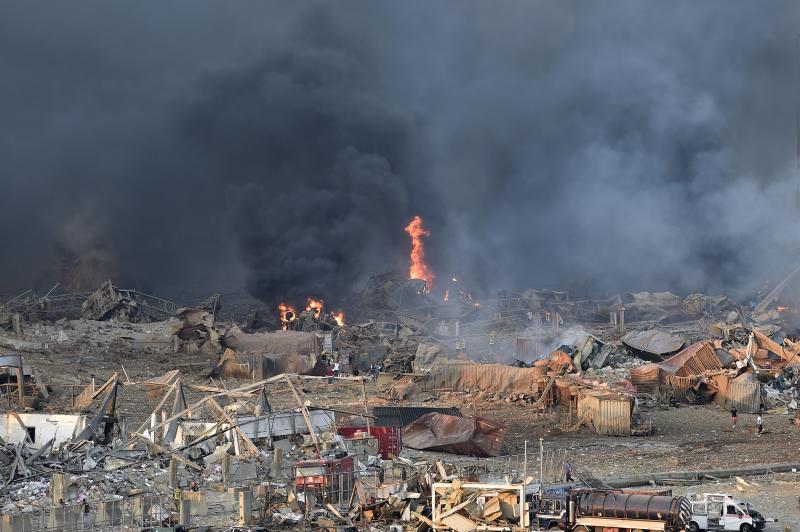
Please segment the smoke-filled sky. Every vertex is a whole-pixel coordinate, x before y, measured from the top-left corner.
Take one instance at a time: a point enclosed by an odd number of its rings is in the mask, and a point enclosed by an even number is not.
[[[795,166],[795,115],[800,99],[799,4],[793,1],[749,2],[563,1],[541,2],[186,2],[0,3],[0,225],[4,234],[0,287],[8,292],[63,279],[65,264],[78,265],[89,279],[111,276],[120,284],[167,295],[179,289],[207,292],[241,286],[266,303],[318,294],[335,302],[372,272],[407,268],[408,237],[402,229],[414,214],[422,215],[432,233],[426,243],[432,268],[441,278],[457,275],[482,291],[547,285],[601,293],[622,290],[723,291],[738,295],[798,263],[798,178]]]

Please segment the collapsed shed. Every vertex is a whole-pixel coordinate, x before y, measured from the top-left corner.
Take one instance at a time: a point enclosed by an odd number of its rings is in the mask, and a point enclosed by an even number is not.
[[[615,436],[630,436],[631,432],[633,403],[631,397],[622,394],[584,390],[577,402],[577,411],[579,420],[586,418],[592,425],[597,434]]]
[[[712,401],[725,407],[735,406],[742,412],[758,412],[761,404],[761,384],[748,373],[740,375],[726,373],[722,362],[712,342],[704,341],[693,344],[672,357],[662,362],[648,364],[630,369],[631,379],[637,390],[663,400],[671,398],[679,402],[704,404]]]

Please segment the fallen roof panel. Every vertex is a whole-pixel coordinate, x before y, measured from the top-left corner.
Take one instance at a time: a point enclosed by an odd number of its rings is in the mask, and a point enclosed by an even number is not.
[[[482,457],[499,455],[508,430],[505,424],[481,418],[466,418],[446,415],[434,412],[427,414],[402,429],[403,446],[421,450],[439,451],[471,456],[478,456]]]

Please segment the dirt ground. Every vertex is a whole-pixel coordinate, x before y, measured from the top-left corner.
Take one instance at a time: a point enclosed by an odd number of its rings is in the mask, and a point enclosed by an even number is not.
[[[537,413],[531,405],[481,399],[457,393],[419,394],[409,401],[388,401],[371,381],[367,385],[368,405],[427,406],[458,406],[465,415],[473,414],[507,423],[509,430],[504,452],[521,453],[526,440],[535,446],[542,437],[547,449],[568,449],[571,463],[600,477],[616,477],[644,473],[725,468],[800,460],[800,427],[792,425],[788,415],[764,415],[766,432],[760,437],[755,434],[755,414],[740,414],[739,427],[732,431],[728,412],[714,405],[642,409],[642,418],[651,419],[656,434],[645,437],[601,437],[583,428],[579,433],[560,430],[559,413]],[[23,353],[24,364],[34,366],[51,385],[52,394],[44,410],[68,412],[72,396],[94,377],[99,386],[116,370],[126,380],[137,382],[162,375],[172,369],[180,369],[183,383],[232,388],[247,382],[211,380],[206,376],[213,361],[172,353],[170,344],[139,345],[135,350],[116,350],[114,345],[94,345],[82,339],[78,349],[62,350],[55,343],[47,354]],[[738,494],[750,501],[768,517],[778,518],[780,522],[767,525],[770,531],[783,530],[784,525],[800,531],[800,474],[780,474],[754,479],[759,485],[750,492]],[[361,413],[365,407],[360,383],[342,380],[332,384],[319,380],[304,382],[299,388],[315,406],[330,407],[344,412]],[[133,427],[145,421],[160,399],[159,393],[146,394],[143,386],[123,386],[118,404],[119,412],[128,415]],[[279,382],[268,386],[269,399],[275,410],[293,409],[298,405],[286,384]],[[724,482],[674,488],[675,493],[713,491],[737,492],[734,483]],[[204,395],[186,388],[187,401],[191,403]],[[339,424],[360,421],[345,414],[337,414]],[[131,332],[153,332],[147,325],[131,326]],[[106,331],[98,330],[91,333],[101,335]]]

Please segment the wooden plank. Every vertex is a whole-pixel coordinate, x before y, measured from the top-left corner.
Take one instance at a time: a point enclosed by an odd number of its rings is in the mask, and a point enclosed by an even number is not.
[[[432,521],[428,518],[418,512],[414,511],[411,511],[411,515],[421,521],[427,525],[432,529],[434,528],[434,525]]]
[[[453,514],[439,521],[457,532],[471,532],[477,529],[477,523],[466,517],[459,514]]]
[[[177,387],[178,379],[163,396],[161,400],[152,412],[157,414],[166,402],[168,398],[171,394]],[[134,432],[141,433],[145,429],[151,418],[151,415],[149,415],[139,428]]]
[[[117,372],[114,372],[110,378],[100,387],[95,390],[90,394],[84,395],[85,390],[81,394],[76,402],[76,408],[79,409],[84,408],[90,404],[96,397],[104,392],[117,380],[118,376]]]
[[[578,429],[582,425],[592,416],[593,410],[592,408],[587,408],[584,413],[575,425],[568,430],[570,431],[574,431]]]
[[[33,367],[32,374],[35,380],[36,387],[45,399],[49,399],[49,393],[46,386],[43,381],[37,369]]]
[[[250,454],[257,456],[259,455],[259,451],[257,447],[247,435],[238,427],[236,422],[228,415],[215,399],[209,398],[208,402],[213,407],[214,407],[223,419],[231,425],[245,443],[248,448]]]
[[[11,411],[12,414],[16,419],[23,429],[25,436],[25,441],[28,443],[33,443],[30,437],[27,426],[25,424],[19,415],[16,411]]]
[[[285,379],[289,386],[301,410],[305,422],[309,431],[310,437],[318,454],[319,452],[319,442],[309,416],[306,406],[301,400],[295,388],[288,375],[286,375]]]
[[[564,366],[560,366],[559,368],[551,377],[540,397],[536,402],[535,405],[541,404],[545,399],[547,395],[554,383],[557,378],[561,375],[565,368]]]
[[[464,508],[475,501],[480,493],[476,493],[471,495],[464,501],[445,512],[440,515],[440,519],[447,517]]]

